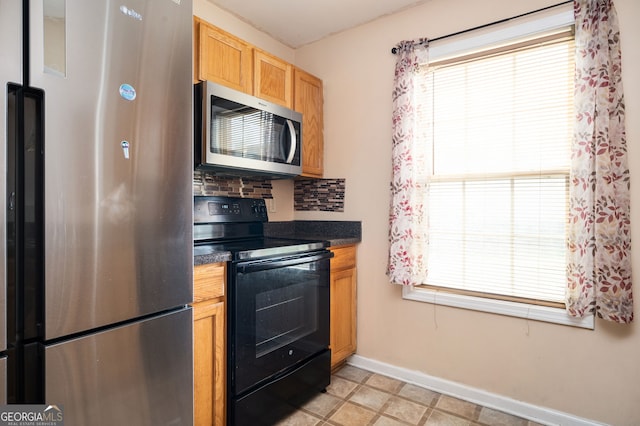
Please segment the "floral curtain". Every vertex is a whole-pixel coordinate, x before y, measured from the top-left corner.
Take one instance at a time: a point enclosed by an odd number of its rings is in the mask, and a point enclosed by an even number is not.
[[[568,278],[567,309],[571,315],[581,317],[594,312],[601,318],[621,323],[630,323],[633,317],[630,247],[630,185],[624,122],[625,110],[621,78],[621,55],[617,17],[612,0],[574,0],[576,30],[576,78],[575,97],[576,119],[572,153],[567,274]]]
[[[427,63],[428,42],[425,38],[415,41],[403,41],[394,48],[397,58],[393,94],[392,174],[390,215],[389,222],[389,260],[387,272],[392,283],[407,285],[417,285],[426,282],[427,268],[427,253],[426,214],[427,181],[431,168],[430,154],[425,143],[421,140],[417,126],[418,107],[414,101],[414,86],[417,82],[415,78],[422,64]]]

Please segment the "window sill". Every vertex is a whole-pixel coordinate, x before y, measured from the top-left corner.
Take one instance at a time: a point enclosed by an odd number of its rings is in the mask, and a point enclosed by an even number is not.
[[[515,302],[496,300],[437,291],[409,286],[403,286],[403,299],[423,302],[496,314],[552,323],[588,329],[594,329],[594,316],[592,315],[582,318],[575,318],[568,315],[564,309]]]

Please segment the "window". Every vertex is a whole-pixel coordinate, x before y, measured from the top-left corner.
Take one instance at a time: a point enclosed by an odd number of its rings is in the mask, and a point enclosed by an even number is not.
[[[432,173],[428,178],[428,281],[416,290],[435,289],[439,298],[456,298],[446,294],[452,293],[519,304],[563,307],[566,284],[566,230],[570,152],[573,125],[574,47],[572,28],[567,27],[520,38],[440,59],[431,57],[430,63],[422,68],[418,84],[419,133],[431,151]],[[407,298],[425,298],[413,288],[405,291]]]
[[[572,131],[574,54],[573,37],[565,31],[493,50],[425,66],[421,81],[420,106],[425,139],[432,149],[433,174],[430,178],[428,199],[429,233],[429,285],[482,293],[487,296],[531,299],[559,303],[564,301],[566,224],[570,150]]]

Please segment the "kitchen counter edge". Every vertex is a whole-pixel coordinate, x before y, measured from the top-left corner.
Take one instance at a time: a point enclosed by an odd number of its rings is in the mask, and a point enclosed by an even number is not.
[[[264,230],[265,236],[306,240],[316,240],[327,241],[330,247],[335,247],[345,245],[356,244],[361,242],[361,221],[283,221],[281,222],[268,222],[264,224]],[[231,261],[231,253],[227,251],[222,251],[209,254],[194,256],[194,266],[215,263]]]

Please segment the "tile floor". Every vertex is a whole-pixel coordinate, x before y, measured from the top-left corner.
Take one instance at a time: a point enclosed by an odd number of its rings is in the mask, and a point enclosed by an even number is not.
[[[335,373],[326,393],[321,394],[305,404],[299,410],[280,422],[277,426],[319,426],[323,425],[344,426],[355,426],[374,425],[378,426],[417,425],[476,426],[482,425],[531,426],[539,424],[530,421],[435,392],[391,378],[347,365]]]

